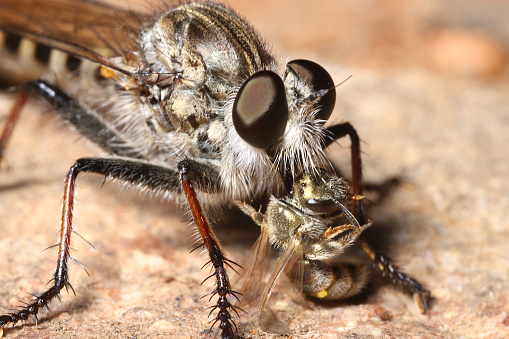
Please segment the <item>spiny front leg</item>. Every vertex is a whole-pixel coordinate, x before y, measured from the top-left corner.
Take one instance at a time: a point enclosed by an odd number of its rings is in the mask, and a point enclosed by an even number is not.
[[[207,249],[210,259],[209,263],[213,268],[213,272],[207,279],[215,276],[216,282],[215,288],[211,293],[211,298],[216,295],[218,296],[216,305],[212,307],[211,312],[217,309],[218,312],[212,326],[218,322],[222,333],[222,338],[234,338],[236,326],[232,319],[230,311],[234,311],[238,317],[237,307],[231,304],[227,297],[232,296],[238,300],[238,293],[232,290],[227,272],[225,266],[232,268],[231,264],[236,264],[226,258],[222,249],[202,210],[192,183],[191,177],[199,174],[192,170],[192,164],[188,161],[181,161],[178,166],[181,178],[182,187],[189,204],[190,209],[194,220],[203,241],[203,246]],[[201,176],[202,180],[206,177]]]
[[[415,279],[401,272],[397,266],[385,255],[375,249],[367,239],[365,235],[361,233],[360,238],[360,242],[363,249],[384,274],[388,274],[392,279],[394,284],[398,283],[402,285],[405,291],[411,293],[418,308],[421,312],[425,312],[428,308],[431,297],[430,291],[426,289]],[[354,194],[362,196],[364,185],[363,181],[360,142],[359,136],[353,126],[349,123],[344,123],[326,128],[332,137],[325,142],[324,148],[336,140],[344,136],[348,135],[351,140],[352,185],[352,189]],[[361,225],[367,222],[364,209],[364,199],[360,199],[354,202],[354,209],[353,213],[355,217]]]

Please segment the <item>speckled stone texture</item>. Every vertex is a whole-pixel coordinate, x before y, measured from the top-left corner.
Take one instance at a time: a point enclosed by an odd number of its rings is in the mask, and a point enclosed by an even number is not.
[[[508,29],[506,17],[509,3],[501,1],[320,1],[244,1],[229,2],[253,24],[283,59],[310,58],[328,69],[337,83],[354,76],[338,88],[338,100],[332,122],[350,121],[357,129],[363,141],[365,180],[375,182],[396,176],[406,181],[381,203],[368,211],[375,224],[368,232],[406,272],[421,280],[434,295],[429,312],[423,315],[417,311],[412,300],[377,275],[361,296],[339,302],[311,303],[312,309],[305,309],[278,290],[274,295],[274,309],[293,331],[291,338],[435,338],[504,338],[509,336],[509,263],[507,252],[509,237],[509,134]],[[209,331],[208,298],[199,299],[212,288],[208,283],[200,285],[209,272],[200,268],[208,259],[197,251],[192,252],[194,230],[176,204],[140,194],[110,182],[102,186],[103,178],[86,174],[79,179],[76,225],[79,233],[96,248],[75,236],[73,254],[86,268],[90,277],[77,265],[72,265],[71,282],[78,296],[62,293],[62,304],[53,301],[49,318],[41,311],[38,327],[33,320],[4,329],[5,338],[214,338],[218,332]],[[0,170],[0,303],[4,311],[30,299],[28,293],[43,292],[55,266],[56,248],[41,251],[57,241],[64,175],[75,158],[99,154],[53,118],[52,114],[32,103],[25,108]],[[229,258],[241,264],[257,236],[257,229],[244,218],[226,209],[215,227]],[[237,324],[240,336],[246,338],[274,337],[259,330],[252,314],[243,314]],[[331,159],[342,168],[349,168],[348,140],[342,140],[330,150]],[[0,96],[0,112],[4,117],[15,96],[4,92]]]

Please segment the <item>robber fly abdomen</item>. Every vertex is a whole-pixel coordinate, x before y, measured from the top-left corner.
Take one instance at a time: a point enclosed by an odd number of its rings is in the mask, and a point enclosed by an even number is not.
[[[230,301],[238,296],[231,288],[226,268],[231,266],[207,221],[207,208],[238,200],[246,201],[264,194],[271,194],[282,199],[289,195],[296,180],[305,174],[332,173],[333,169],[324,153],[324,148],[337,139],[348,135],[352,141],[352,192],[358,196],[362,196],[362,172],[359,137],[350,123],[324,127],[334,108],[337,93],[332,78],[324,68],[312,61],[297,59],[282,65],[268,52],[263,41],[247,23],[231,10],[217,3],[184,3],[150,14],[127,11],[88,1],[56,0],[3,0],[0,15],[0,29],[7,34],[4,44],[10,54],[21,53],[15,42],[32,41],[39,65],[49,65],[49,76],[25,83],[0,136],[0,158],[29,92],[36,92],[48,101],[56,113],[107,155],[101,157],[77,159],[66,175],[57,266],[50,289],[20,310],[0,317],[0,326],[26,319],[48,305],[65,288],[69,288],[68,264],[76,180],[80,172],[95,173],[136,185],[186,201],[210,258],[216,284],[211,294],[216,296],[217,322],[224,338],[235,336],[231,311],[237,311]],[[356,226],[367,224],[361,199],[351,204]]]
[[[82,60],[69,54],[15,34],[0,31],[0,55],[2,59],[2,66],[0,69],[0,85],[3,87],[22,84],[39,77],[43,73],[49,74],[50,72],[54,74],[69,76],[78,72]]]

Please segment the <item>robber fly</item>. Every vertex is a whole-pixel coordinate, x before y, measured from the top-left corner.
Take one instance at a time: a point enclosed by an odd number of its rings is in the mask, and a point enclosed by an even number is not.
[[[0,158],[5,152],[5,147],[25,102],[31,93],[37,93],[49,102],[57,115],[109,155],[101,157],[77,159],[66,174],[57,262],[50,288],[19,310],[0,317],[0,327],[26,320],[59,296],[62,288],[71,289],[68,267],[76,180],[79,173],[96,173],[186,201],[210,258],[216,285],[210,295],[218,297],[212,310],[217,310],[215,320],[225,338],[234,337],[235,327],[233,316],[238,314],[231,300],[240,297],[231,287],[227,270],[233,263],[227,259],[207,220],[207,211],[212,207],[235,201],[246,201],[269,193],[284,204],[290,198],[294,183],[301,183],[304,174],[324,177],[324,173],[335,173],[323,150],[337,139],[348,135],[352,142],[352,194],[362,197],[362,177],[359,136],[348,122],[325,128],[324,124],[332,114],[336,98],[335,85],[329,73],[315,62],[299,59],[281,65],[268,51],[264,42],[240,16],[222,4],[202,2],[175,4],[149,14],[119,9],[95,2],[74,0],[1,0],[0,23],[5,53],[22,53],[28,43],[35,52],[35,64],[49,66],[48,73],[57,75],[58,82],[41,79],[28,81],[21,89],[0,137]],[[353,202],[349,230],[359,233],[367,223],[361,198]],[[413,284],[373,250],[372,258],[384,270],[389,270],[394,279],[411,286],[413,292],[423,291],[418,283]],[[317,221],[328,216],[328,212],[312,220]],[[302,205],[308,210],[318,212],[312,206]]]

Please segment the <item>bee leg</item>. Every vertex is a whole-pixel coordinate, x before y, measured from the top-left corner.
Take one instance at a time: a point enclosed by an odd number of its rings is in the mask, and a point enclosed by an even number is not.
[[[260,205],[260,210],[256,210],[250,205],[244,202],[240,201],[234,201],[233,204],[243,212],[243,213],[252,218],[252,219],[258,226],[263,227],[264,227],[265,218],[262,212],[261,211],[261,207]]]
[[[82,107],[79,103],[56,86],[50,84],[43,80],[36,80],[28,83],[23,86],[19,93],[0,137],[0,163],[8,141],[12,133],[14,127],[19,117],[20,112],[30,95],[34,91],[46,99],[52,106],[58,115],[72,125],[85,137],[96,144],[102,149],[108,153],[142,160],[144,156],[122,138],[120,134],[111,124],[107,122],[95,113]]]
[[[335,125],[327,128],[328,134],[331,138],[325,141],[324,148],[325,148],[338,139],[348,135],[351,140],[351,155],[352,177],[352,190],[354,194],[363,196],[363,188],[362,165],[360,143],[359,137],[354,127],[350,123],[346,122],[341,124]],[[364,204],[363,199],[354,201],[354,215],[358,220],[360,225],[367,223],[367,220],[364,214]]]
[[[428,309],[431,298],[431,292],[415,279],[400,271],[398,267],[391,261],[391,259],[384,254],[378,251],[373,247],[364,234],[360,234],[360,240],[361,246],[377,267],[383,272],[384,277],[386,273],[392,280],[394,285],[399,284],[402,286],[404,291],[412,295],[415,303],[420,312],[423,313]]]
[[[218,177],[205,175],[207,171],[216,171],[209,167],[195,162],[187,161],[181,161],[178,165],[178,169],[180,173],[182,188],[187,199],[196,225],[203,240],[203,246],[207,249],[213,269],[213,273],[208,278],[215,276],[216,282],[216,288],[210,293],[211,297],[218,294],[218,299],[211,312],[217,309],[219,310],[212,327],[217,321],[221,330],[223,338],[235,338],[234,330],[235,324],[230,313],[230,309],[237,313],[235,306],[230,303],[227,296],[232,296],[238,299],[236,292],[232,290],[227,272],[225,266],[231,267],[232,262],[225,257],[224,253],[203,212],[197,197],[194,185],[205,189],[213,187],[208,182],[211,178]]]

